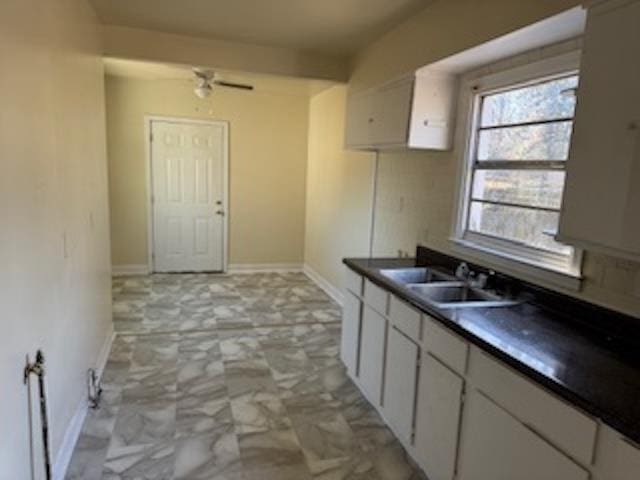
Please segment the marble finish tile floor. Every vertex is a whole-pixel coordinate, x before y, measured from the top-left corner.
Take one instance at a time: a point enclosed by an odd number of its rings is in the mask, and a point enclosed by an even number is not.
[[[89,412],[67,473],[67,480],[391,480],[424,479],[408,459],[402,447],[346,375],[339,358],[340,308],[302,274],[244,274],[227,276],[185,275],[121,278],[114,279],[114,305],[118,332],[103,375],[103,396],[101,408]]]
[[[116,332],[140,333],[206,330],[214,328],[228,328],[309,323],[332,323],[340,320],[340,309],[328,296],[302,273],[260,273],[256,274],[160,274],[130,277],[115,277],[113,281],[113,307]]]

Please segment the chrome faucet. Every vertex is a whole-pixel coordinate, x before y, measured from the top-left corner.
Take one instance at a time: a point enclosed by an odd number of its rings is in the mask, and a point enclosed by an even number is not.
[[[470,286],[476,288],[484,289],[487,285],[490,276],[494,275],[494,271],[490,271],[489,274],[481,273],[477,273],[471,270],[466,262],[461,262],[456,269],[455,276],[466,283]]]
[[[468,281],[472,273],[469,267],[466,262],[461,262],[456,269],[455,274],[455,276],[459,279],[463,280]]]

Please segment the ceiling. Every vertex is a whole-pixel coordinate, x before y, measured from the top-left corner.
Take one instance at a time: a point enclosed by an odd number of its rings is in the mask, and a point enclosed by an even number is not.
[[[139,28],[179,34],[214,38],[240,42],[305,50],[334,55],[351,55],[399,23],[427,6],[433,0],[221,0],[90,0],[96,10],[101,21],[106,24]]]
[[[332,86],[334,82],[279,76],[230,71],[226,70],[216,70],[216,76],[223,80],[231,82],[249,84],[253,86],[256,92],[264,92],[302,96],[312,96]],[[113,76],[149,80],[178,80],[193,83],[194,79],[191,66],[139,61],[113,58],[104,58],[105,74]]]

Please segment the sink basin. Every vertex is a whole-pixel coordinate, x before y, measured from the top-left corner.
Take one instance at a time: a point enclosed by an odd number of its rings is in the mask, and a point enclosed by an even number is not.
[[[457,280],[453,277],[426,267],[414,267],[413,268],[383,269],[379,273],[396,282],[404,285],[411,284],[426,284],[436,282],[451,282]]]
[[[407,288],[428,302],[439,308],[483,307],[492,307],[513,305],[518,302],[505,299],[498,295],[479,289],[471,287],[461,282],[451,283],[419,284],[407,284]]]

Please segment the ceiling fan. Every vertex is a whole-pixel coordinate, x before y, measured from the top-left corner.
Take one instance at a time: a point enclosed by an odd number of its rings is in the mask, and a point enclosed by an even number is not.
[[[252,85],[229,82],[216,78],[216,75],[214,71],[200,68],[193,68],[193,72],[195,76],[196,86],[194,89],[194,93],[200,98],[206,98],[211,94],[214,85],[245,90],[253,90],[254,88]]]

